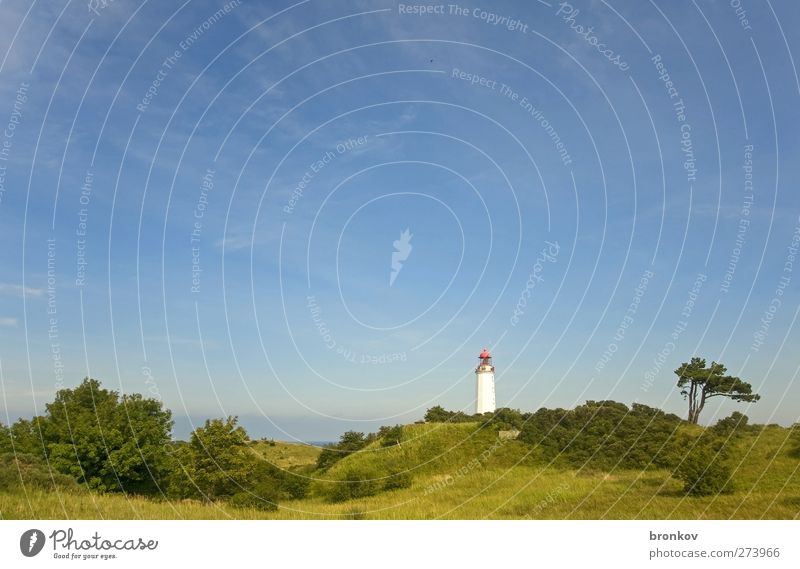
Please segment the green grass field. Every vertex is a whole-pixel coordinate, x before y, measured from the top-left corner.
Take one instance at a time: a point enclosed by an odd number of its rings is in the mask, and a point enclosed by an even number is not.
[[[312,473],[309,498],[284,502],[276,512],[236,508],[220,503],[160,500],[114,494],[30,491],[0,492],[0,518],[9,519],[372,519],[797,519],[800,515],[800,460],[792,454],[789,429],[770,426],[748,432],[736,442],[734,459],[737,464],[734,493],[709,497],[686,497],[682,491],[682,484],[664,470],[591,472],[563,469],[545,464],[530,452],[531,447],[519,441],[500,441],[492,430],[475,430],[475,424],[424,424],[405,426],[401,445],[381,448],[377,442],[337,463],[323,475]],[[353,471],[361,473],[380,484],[402,471],[411,472],[410,487],[332,504],[327,497],[328,490]],[[284,469],[309,469],[320,450],[305,445],[253,443],[253,450]]]

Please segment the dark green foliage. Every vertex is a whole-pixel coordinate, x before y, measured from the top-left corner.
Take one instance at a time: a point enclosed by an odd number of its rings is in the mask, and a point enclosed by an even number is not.
[[[46,405],[47,415],[29,420],[21,420],[10,427],[14,453],[28,454],[43,462],[48,462],[53,469],[71,477],[79,483],[101,491],[123,491],[137,493],[159,493],[161,485],[166,479],[170,466],[165,447],[169,442],[172,425],[171,414],[159,401],[144,398],[139,394],[119,396],[118,392],[104,389],[97,380],[86,378],[78,387],[58,390],[54,402]]]
[[[459,411],[457,412],[447,411],[440,406],[436,406],[427,410],[425,417],[425,422],[438,423],[457,423],[476,422],[481,423],[486,426],[493,426],[500,430],[520,429],[530,415],[529,413],[522,413],[518,410],[507,408],[499,408],[494,413],[476,414],[469,415]]]
[[[379,482],[365,474],[354,470],[348,470],[342,479],[334,483],[334,487],[328,494],[329,500],[333,502],[340,502],[372,496],[376,494],[380,488]]]
[[[381,426],[377,434],[377,435],[380,440],[381,447],[388,447],[398,445],[401,443],[403,430],[401,425],[396,425],[392,427],[386,426]]]
[[[687,495],[698,496],[715,495],[733,492],[732,477],[732,468],[726,460],[724,454],[715,449],[712,445],[700,443],[693,446],[674,470],[673,476],[684,483],[684,491]]]
[[[524,425],[526,420],[530,417],[530,413],[522,413],[518,410],[507,408],[500,408],[490,415],[492,417],[488,420],[488,424],[496,426],[500,430],[521,430]]]
[[[21,419],[10,426],[9,431],[13,444],[12,452],[19,453],[30,454],[41,460],[45,460],[46,456],[46,444],[43,438],[43,431],[42,427],[46,421],[45,417],[38,416],[31,419],[32,420]]]
[[[51,469],[31,454],[7,453],[0,455],[0,491],[7,491],[22,488],[26,490],[36,489],[43,490],[52,490],[56,489],[72,491],[80,490],[74,479]]]
[[[490,415],[468,415],[460,411],[454,412],[446,410],[440,406],[435,406],[427,410],[424,419],[426,422],[439,423],[449,422],[450,423],[473,422],[482,422]]]
[[[285,471],[280,474],[280,486],[281,496],[290,499],[304,499],[307,495],[311,479],[309,473],[294,471]]]
[[[11,434],[10,429],[1,423],[0,424],[0,455],[13,452],[13,447],[11,439]]]
[[[556,409],[541,409],[529,416],[522,427],[519,439],[539,448],[544,459],[572,467],[604,469],[618,468],[629,469],[640,469],[652,466],[664,466],[668,463],[667,444],[682,422],[678,417],[641,404],[634,404],[630,409],[624,404],[611,401],[588,401],[572,410]]]
[[[800,423],[794,423],[791,428],[791,431],[789,437],[790,442],[789,443],[790,447],[789,452],[790,456],[792,456],[796,458],[800,458]]]
[[[110,454],[124,445],[124,439],[117,426],[118,420],[115,416],[119,402],[118,394],[102,388],[97,380],[85,380],[78,388],[58,391],[54,403],[47,404],[48,416],[43,425],[43,431],[51,464],[58,470],[97,490],[121,490],[115,476],[114,464],[110,459]]]
[[[189,443],[177,443],[173,445],[173,455],[176,467],[169,486],[170,494],[176,497],[209,500],[227,500],[234,506],[271,510],[277,509],[279,500],[305,497],[309,480],[300,474],[280,470],[265,460],[251,448],[250,440],[244,428],[238,425],[237,416],[224,419],[211,419],[193,431]]]
[[[438,406],[428,410],[425,417],[427,422],[481,422],[484,427],[492,427],[499,430],[521,430],[519,439],[537,447],[540,458],[570,467],[601,469],[621,468],[638,469],[654,466],[661,467],[669,465],[668,443],[682,422],[679,417],[641,404],[633,404],[630,409],[624,404],[612,401],[589,401],[571,410],[559,409],[541,409],[534,413],[523,413],[517,410],[502,407],[491,414],[473,415],[447,411]]]
[[[241,492],[235,494],[229,498],[228,503],[233,506],[243,508],[252,508],[264,511],[273,511],[277,510],[277,495],[271,496],[261,491],[257,493]]]
[[[247,479],[243,480],[240,489],[230,497],[229,503],[235,506],[253,508],[265,511],[272,511],[277,510],[279,501],[282,497],[281,480],[275,468],[254,456],[250,460],[254,462],[248,473]]]
[[[173,442],[170,438],[172,423],[170,411],[163,408],[161,402],[136,394],[120,396],[116,391],[104,389],[97,380],[86,378],[77,388],[60,390],[52,403],[46,405],[47,415],[17,422],[9,428],[0,424],[0,454],[6,453],[0,471],[0,487],[23,482],[32,486],[64,486],[69,481],[97,490],[166,495],[181,498],[227,499],[238,505],[263,509],[275,509],[279,499],[303,497],[309,482],[301,475],[282,471],[264,461],[250,446],[247,434],[234,417],[210,420],[193,432],[189,442]]]
[[[317,463],[317,469],[322,470],[326,470],[334,464],[345,457],[365,447],[371,441],[365,437],[364,433],[352,431],[347,431],[340,437],[340,441],[331,447],[323,449],[318,458]]]
[[[247,432],[239,425],[237,417],[229,417],[225,419],[211,419],[193,431],[188,444],[178,446],[175,456],[182,472],[173,478],[170,485],[171,494],[181,497],[199,497],[211,500],[230,497],[242,491],[256,463],[248,446]]]
[[[427,411],[423,419],[427,422],[448,422],[452,417],[456,413],[447,411],[442,407],[437,405],[427,410]]]
[[[714,432],[722,436],[728,436],[742,433],[748,429],[748,417],[740,412],[735,411],[728,417],[719,420],[712,428]]]
[[[411,473],[407,471],[402,471],[391,474],[384,482],[382,490],[388,491],[407,488],[411,487],[413,480]]]
[[[723,396],[735,401],[754,402],[760,400],[760,395],[753,393],[751,385],[737,377],[726,375],[727,370],[725,366],[713,361],[710,366],[706,367],[706,360],[698,357],[693,357],[690,362],[686,362],[673,372],[678,376],[677,386],[681,389],[681,393],[688,402],[689,409],[687,421],[697,425],[700,414],[709,398]]]
[[[337,448],[338,450],[354,452],[364,447],[368,442],[362,432],[346,431],[340,438]]]
[[[331,447],[323,449],[317,459],[316,468],[323,471],[329,468],[344,456],[341,453],[337,452],[336,446],[332,445]]]

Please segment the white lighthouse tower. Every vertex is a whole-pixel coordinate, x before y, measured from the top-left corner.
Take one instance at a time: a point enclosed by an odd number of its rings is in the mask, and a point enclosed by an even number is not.
[[[476,375],[477,392],[476,403],[476,414],[482,414],[488,412],[494,412],[496,409],[494,371],[496,370],[492,364],[492,356],[485,347],[479,356],[480,361],[475,371]]]

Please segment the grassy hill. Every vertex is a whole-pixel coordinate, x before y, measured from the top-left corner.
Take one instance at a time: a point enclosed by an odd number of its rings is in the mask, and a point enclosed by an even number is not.
[[[319,449],[303,445],[257,442],[252,449],[282,468],[302,472],[312,480],[307,498],[283,502],[275,513],[188,500],[174,501],[75,490],[47,491],[30,489],[0,492],[0,518],[61,519],[109,518],[114,519],[343,518],[420,519],[508,518],[519,519],[761,519],[797,519],[800,515],[800,461],[796,449],[796,437],[790,429],[772,426],[750,428],[730,444],[735,471],[735,488],[731,494],[691,498],[682,493],[682,484],[665,469],[593,471],[552,465],[538,455],[538,448],[517,440],[501,441],[494,430],[473,423],[404,425],[399,445],[383,447],[380,439],[335,463],[325,472],[312,471]],[[356,479],[375,495],[342,500],[334,489]],[[687,425],[689,431],[702,428]]]
[[[300,468],[313,466],[316,462],[321,450],[320,448],[315,446],[297,443],[291,443],[279,441],[270,441],[260,440],[252,442],[251,447],[256,454],[277,467],[290,470]]]
[[[341,480],[346,472],[363,472],[377,479],[387,479],[398,473],[407,473],[414,477],[442,473],[454,473],[474,460],[481,465],[511,465],[524,458],[527,446],[514,440],[500,441],[495,430],[488,428],[481,429],[479,423],[431,423],[405,426],[399,444],[382,448],[377,440],[359,452],[345,458],[332,467],[323,480]]]

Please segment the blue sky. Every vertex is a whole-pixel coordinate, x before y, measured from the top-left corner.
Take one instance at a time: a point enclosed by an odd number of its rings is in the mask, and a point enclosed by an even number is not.
[[[6,419],[41,411],[59,386],[73,386],[88,374],[116,389],[159,396],[174,412],[181,437],[197,419],[238,414],[253,433],[287,439],[332,439],[343,431],[419,419],[430,406],[471,410],[474,404],[474,363],[484,345],[496,355],[498,404],[524,409],[573,406],[589,399],[635,401],[684,414],[672,371],[694,354],[722,362],[763,395],[756,405],[711,404],[702,419],[709,423],[739,408],[757,422],[796,423],[800,390],[796,360],[799,266],[792,256],[800,235],[798,180],[798,12],[790,1],[764,3],[620,1],[433,4],[434,13],[412,14],[414,5],[394,2],[153,2],[65,3],[0,2],[0,150],[0,218],[4,245],[0,250],[0,359]],[[410,249],[390,285],[394,244],[408,228]]]

